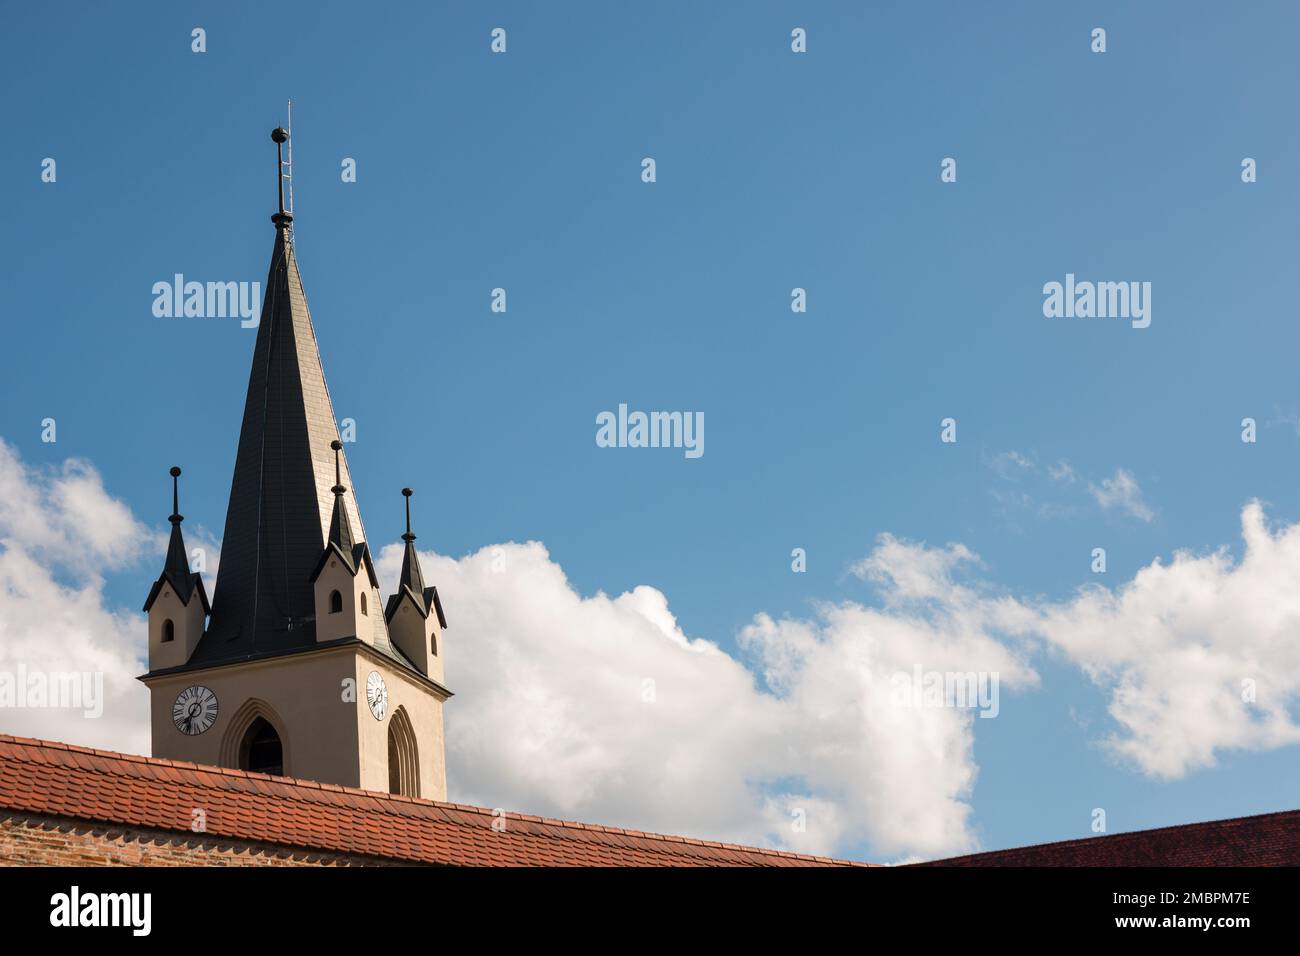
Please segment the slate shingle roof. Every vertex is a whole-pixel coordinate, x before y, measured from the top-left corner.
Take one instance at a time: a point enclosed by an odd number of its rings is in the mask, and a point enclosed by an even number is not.
[[[339,434],[291,237],[278,223],[254,349],[222,543],[222,553],[206,631],[187,662],[168,671],[186,671],[292,653],[316,646],[314,574],[323,558],[332,525],[344,555],[351,554],[353,569],[363,562],[373,586],[377,586],[346,458],[331,447]],[[370,635],[356,635],[394,662],[419,674],[409,658],[392,644],[383,615],[369,615]],[[336,502],[341,514],[336,517],[335,485],[352,488]]]
[[[208,836],[392,859],[418,864],[560,866],[859,866],[846,861],[509,813],[502,833],[493,829],[493,811],[479,807],[423,800],[313,782],[91,749],[54,742],[0,735],[0,810],[179,832],[190,836],[194,809],[204,810]]]
[[[339,435],[294,251],[286,229],[278,228],[267,280],[248,385],[209,625],[188,665],[192,667],[295,649],[314,642],[314,593],[309,579],[323,552],[334,509],[335,457],[331,444]],[[346,460],[340,454],[340,483],[353,489],[342,503],[356,541],[366,540]],[[386,635],[376,634],[376,646],[387,647]]]

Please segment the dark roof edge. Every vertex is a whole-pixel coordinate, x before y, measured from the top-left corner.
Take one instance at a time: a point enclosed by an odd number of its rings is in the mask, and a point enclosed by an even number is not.
[[[184,589],[176,584],[168,571],[164,571],[155,582],[150,591],[142,610],[147,614],[153,605],[164,583],[170,584],[179,597]],[[211,613],[210,603],[200,574],[196,572],[189,572],[190,599],[194,598],[192,592],[197,591],[202,602],[205,616]],[[182,600],[183,606],[188,606],[189,600]]]
[[[384,663],[402,665],[400,672],[425,685],[444,700],[455,695],[446,686],[420,673],[409,661],[396,660],[386,655],[377,648],[354,636],[351,636],[285,651],[271,651],[194,666],[187,664],[150,671],[136,678],[146,684],[152,680],[184,674],[196,674],[228,667],[347,648],[357,649]]]
[[[1135,838],[1193,830],[1204,830],[1259,822],[1269,818],[1291,818],[1300,827],[1300,810],[1285,810],[1244,816],[1166,825],[1159,827],[1101,834],[1091,837],[1080,837],[1056,841],[1047,841],[930,860],[918,861],[907,866],[927,866],[996,857],[1002,857],[1049,848],[1058,849],[1097,845],[1104,842],[1113,843]],[[1081,866],[1087,864],[1071,864]]]
[[[415,595],[408,585],[402,584],[394,594],[390,595],[386,603],[384,614],[386,624],[391,622],[392,618],[404,598],[412,602],[423,619],[428,617],[428,608],[421,596]]]

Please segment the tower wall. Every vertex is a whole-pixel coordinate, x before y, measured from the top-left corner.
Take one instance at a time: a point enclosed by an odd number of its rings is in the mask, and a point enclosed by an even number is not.
[[[239,717],[247,717],[249,701],[263,701],[274,716],[270,721],[280,731],[285,775],[349,786],[362,786],[358,741],[358,708],[365,710],[364,684],[355,693],[361,702],[344,700],[344,680],[356,676],[358,655],[352,647],[298,654],[245,664],[193,671],[150,679],[153,756],[237,768]],[[203,685],[217,694],[219,710],[215,724],[204,733],[192,736],[181,733],[173,723],[172,708],[178,693],[193,685]]]
[[[356,655],[356,677],[363,699],[357,713],[357,734],[361,771],[360,786],[368,790],[389,791],[389,731],[394,714],[400,706],[406,711],[416,738],[419,768],[419,796],[424,799],[447,800],[447,792],[444,754],[443,703],[405,669],[378,662],[362,655]],[[375,670],[383,677],[388,693],[387,711],[382,721],[375,719],[363,700],[368,675]]]
[[[204,630],[204,616],[202,599],[198,593],[191,594],[189,604],[183,604],[170,584],[165,584],[148,613],[148,632],[149,664],[151,669],[162,669],[184,665],[192,654]],[[163,642],[164,624],[169,620],[173,623],[172,640]]]

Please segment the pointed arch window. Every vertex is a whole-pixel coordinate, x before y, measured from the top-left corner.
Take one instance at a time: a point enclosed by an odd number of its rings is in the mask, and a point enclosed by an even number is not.
[[[419,758],[413,726],[404,707],[398,707],[389,720],[388,735],[388,753],[389,789],[390,793],[419,797]]]
[[[279,776],[283,775],[283,750],[280,738],[272,725],[262,717],[258,717],[251,724],[245,734],[241,744],[239,757],[240,769]]]
[[[285,725],[272,708],[260,699],[249,698],[231,716],[220,746],[219,766],[235,769],[253,769],[270,773],[278,768],[280,776],[293,773],[292,743]],[[278,743],[278,753],[273,745]]]
[[[331,592],[329,599],[329,613],[341,613],[343,609],[343,604],[341,592],[337,590]]]
[[[165,643],[174,641],[175,635],[175,629],[174,622],[170,619],[166,619],[163,623],[161,634],[161,642]]]
[[[360,596],[360,611],[362,615],[368,615],[367,596],[363,591]]]

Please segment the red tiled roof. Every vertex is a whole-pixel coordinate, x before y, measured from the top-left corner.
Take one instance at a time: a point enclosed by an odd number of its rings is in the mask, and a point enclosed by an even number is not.
[[[1300,810],[1128,832],[989,852],[917,864],[923,866],[987,867],[1032,866],[1291,866],[1300,865]]]
[[[205,835],[419,863],[464,865],[725,866],[783,866],[856,865],[825,858],[509,813],[502,833],[494,830],[491,809],[398,796],[308,781],[84,748],[55,742],[0,735],[0,809],[191,834],[193,811],[200,808],[206,816]]]

